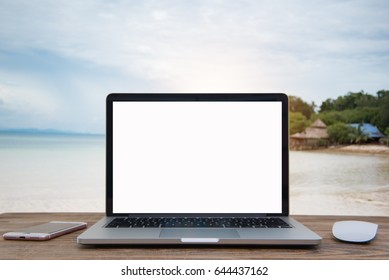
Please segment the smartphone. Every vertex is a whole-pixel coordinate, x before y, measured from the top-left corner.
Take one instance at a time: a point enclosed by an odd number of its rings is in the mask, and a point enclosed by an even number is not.
[[[69,222],[55,221],[51,221],[51,222],[23,229],[17,232],[10,232],[3,234],[3,238],[9,240],[48,240],[71,232],[85,228],[87,224],[83,222]]]

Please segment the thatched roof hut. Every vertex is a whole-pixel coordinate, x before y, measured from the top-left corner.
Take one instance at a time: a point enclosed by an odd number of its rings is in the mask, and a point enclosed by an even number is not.
[[[311,126],[307,128],[302,132],[291,135],[291,138],[306,139],[328,139],[328,135],[327,131],[326,126],[320,119],[317,119]]]
[[[319,119],[318,118],[311,126],[307,128],[302,132],[294,134],[290,136],[291,140],[290,145],[292,149],[310,149],[317,148],[323,146],[327,146],[329,137],[327,132],[327,128],[324,122]]]

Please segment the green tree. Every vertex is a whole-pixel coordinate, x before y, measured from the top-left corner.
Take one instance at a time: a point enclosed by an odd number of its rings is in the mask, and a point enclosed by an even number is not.
[[[362,90],[359,92],[349,92],[346,94],[335,99],[328,99],[322,102],[319,112],[318,117],[329,126],[338,123],[336,122],[347,123],[370,123],[378,127],[379,130],[384,131],[389,125],[389,90],[381,90],[377,92],[375,96],[367,93]],[[357,140],[362,142],[365,138],[361,136]]]
[[[346,122],[342,113],[343,112],[335,111],[324,111],[326,112],[319,113],[318,118],[322,120],[327,126],[329,126],[338,122]]]
[[[307,118],[300,112],[291,112],[289,113],[290,125],[290,133],[291,135],[304,130],[309,124],[309,122]]]
[[[351,110],[356,108],[371,107],[376,107],[378,103],[377,102],[377,97],[364,92],[362,89],[360,92],[348,92],[345,96],[340,96],[335,99],[328,99],[323,102],[320,107],[320,112],[331,111],[338,111]]]
[[[355,143],[360,144],[366,143],[368,140],[369,139],[367,134],[362,131],[362,124],[360,124],[356,130],[355,128]]]
[[[334,100],[332,99],[325,99],[327,100],[323,101],[320,107],[319,111],[320,113],[328,111],[333,111],[334,109]]]
[[[310,119],[311,117],[315,112],[315,110],[314,110],[316,106],[314,102],[313,101],[310,105],[299,97],[293,96],[289,96],[289,111],[292,112],[299,112],[303,114],[307,119]]]
[[[341,111],[343,110],[350,109],[354,109],[358,107],[359,106],[364,106],[369,105],[374,102],[372,101],[376,98],[366,93],[363,90],[359,92],[349,92],[345,95],[337,98],[334,103],[335,110]]]
[[[384,134],[387,136],[384,138],[380,139],[381,143],[383,143],[387,145],[388,147],[389,145],[389,127],[387,127],[384,132]]]
[[[356,136],[357,134],[356,129],[347,125],[339,122],[328,126],[327,130],[329,137],[330,142],[334,144],[350,144],[354,142],[355,142]]]
[[[379,118],[377,121],[377,125],[383,130],[388,127],[389,127],[389,91],[385,90],[382,90],[377,92],[379,107]]]
[[[377,99],[378,101],[377,97],[374,96],[366,93],[364,93],[360,95],[358,99],[355,100],[355,104],[357,108],[366,107],[376,107],[378,104]]]

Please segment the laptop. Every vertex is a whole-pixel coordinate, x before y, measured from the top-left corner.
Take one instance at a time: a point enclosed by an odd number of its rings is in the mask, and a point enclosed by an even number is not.
[[[107,119],[106,130],[106,216],[77,237],[77,242],[81,244],[201,244],[224,245],[230,244],[269,245],[318,245],[322,238],[289,216],[289,196],[288,97],[284,94],[109,94],[106,100]]]

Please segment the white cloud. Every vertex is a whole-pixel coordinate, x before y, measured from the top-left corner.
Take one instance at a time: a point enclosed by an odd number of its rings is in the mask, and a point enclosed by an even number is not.
[[[348,91],[364,89],[372,93],[383,88],[389,88],[389,81],[385,75],[389,69],[389,23],[386,19],[389,9],[388,1],[305,1],[301,0],[289,1],[211,1],[95,1],[90,0],[57,2],[47,1],[11,1],[2,4],[0,12],[0,50],[22,51],[29,50],[44,50],[91,67],[95,77],[74,70],[75,74],[67,77],[69,82],[77,92],[64,97],[69,104],[82,101],[86,104],[93,104],[92,115],[102,115],[93,91],[101,98],[108,91],[178,91],[249,92],[272,91],[291,93],[317,103],[329,97],[335,97]],[[45,94],[52,95],[47,91],[41,91]]]
[[[39,127],[39,122],[47,123],[47,120],[61,111],[61,100],[52,95],[48,89],[43,85],[39,84],[26,75],[14,75],[6,72],[0,71],[1,80],[0,81],[0,101],[1,99],[0,109],[3,113],[1,126],[7,128],[11,126],[24,127]],[[4,115],[4,111],[9,113]],[[22,116],[22,121],[20,118]]]

